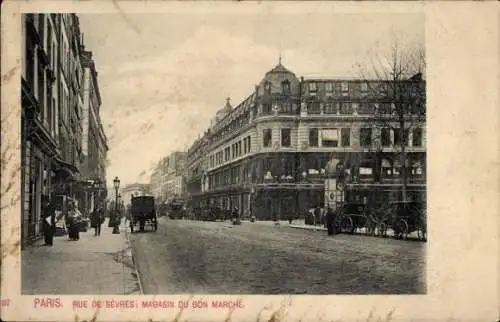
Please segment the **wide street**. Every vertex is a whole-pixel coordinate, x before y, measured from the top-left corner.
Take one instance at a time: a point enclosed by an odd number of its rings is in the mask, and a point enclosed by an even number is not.
[[[296,229],[284,225],[277,227],[268,224],[244,222],[241,226],[232,226],[228,223],[160,219],[158,231],[139,232],[130,235],[135,259],[141,278],[144,294],[188,293],[277,294],[351,294],[425,293],[425,243],[360,236],[346,235],[328,236],[325,232]]]

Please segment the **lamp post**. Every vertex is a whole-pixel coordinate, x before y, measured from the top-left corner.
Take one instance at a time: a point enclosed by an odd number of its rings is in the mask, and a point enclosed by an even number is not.
[[[119,234],[119,220],[118,210],[119,212],[118,203],[119,194],[118,192],[120,184],[120,179],[116,176],[113,182],[115,190],[115,207],[114,216],[109,220],[113,220],[113,234]]]

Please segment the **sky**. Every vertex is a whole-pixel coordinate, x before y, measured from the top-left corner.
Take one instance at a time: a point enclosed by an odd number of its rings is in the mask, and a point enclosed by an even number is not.
[[[283,65],[300,77],[359,77],[359,71],[354,66],[358,64],[367,65],[374,54],[384,56],[395,41],[410,46],[425,46],[424,14],[418,13],[379,13],[359,14],[335,13],[313,14],[290,13],[280,14],[275,10],[265,14],[232,14],[228,12],[206,15],[192,13],[130,14],[79,14],[86,49],[93,52],[102,99],[101,116],[109,144],[107,176],[109,182],[118,175],[123,185],[135,182],[148,183],[151,171],[161,158],[176,150],[184,150],[202,133],[208,128],[210,120],[225,104],[226,97],[230,97],[234,107],[250,94],[266,73],[277,64],[281,52]]]

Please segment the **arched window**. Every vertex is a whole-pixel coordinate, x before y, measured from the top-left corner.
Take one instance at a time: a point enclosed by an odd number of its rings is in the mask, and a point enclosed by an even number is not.
[[[286,81],[281,82],[281,89],[283,94],[289,94],[291,91],[290,82],[288,80],[284,80]]]
[[[268,80],[266,83],[265,81],[264,88],[265,92],[268,93],[271,91],[271,84]]]

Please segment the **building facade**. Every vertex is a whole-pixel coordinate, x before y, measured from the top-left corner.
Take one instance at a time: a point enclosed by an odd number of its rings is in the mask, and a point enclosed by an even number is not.
[[[80,60],[81,36],[78,17],[74,14],[22,14],[21,67],[22,71],[21,84],[22,91],[21,126],[21,180],[22,188],[21,195],[22,203],[21,238],[23,247],[37,239],[41,234],[42,196],[51,197],[58,195],[75,196],[81,184],[80,169],[83,161],[82,146],[83,129],[81,124],[83,103],[83,71]]]
[[[83,107],[82,109],[81,126],[83,130],[81,141],[83,161],[81,168],[82,178],[78,198],[81,202],[81,210],[85,213],[89,214],[97,204],[103,203],[107,196],[106,175],[107,152],[108,150],[107,139],[103,129],[100,114],[100,110],[102,102],[99,88],[98,75],[92,55],[92,52],[87,50],[82,45],[80,58],[83,71],[82,102]]]
[[[322,205],[325,201],[325,180],[330,160],[342,160],[348,171],[346,199],[359,202],[377,202],[371,199],[398,199],[401,183],[401,142],[404,141],[405,168],[408,175],[407,187],[409,198],[418,199],[425,198],[425,161],[426,157],[425,102],[425,82],[417,75],[403,83],[409,88],[418,88],[418,100],[412,97],[412,112],[402,115],[404,131],[399,131],[400,118],[394,115],[395,107],[400,106],[389,93],[391,86],[387,82],[379,80],[307,79],[299,78],[280,63],[268,72],[246,99],[234,108],[228,109],[228,102],[223,109],[225,115],[216,122],[188,149],[187,162],[187,188],[192,204],[203,207],[213,205],[225,209],[238,209],[240,215],[248,216],[252,214],[261,219],[268,219],[274,216],[282,217],[297,214],[310,207]],[[376,189],[383,190],[378,194],[371,193]]]
[[[186,160],[186,152],[176,151],[159,161],[157,166],[152,172],[150,180],[151,192],[157,201],[157,203],[162,203],[168,200],[176,198],[185,198],[186,192],[186,186],[184,169]]]
[[[139,196],[150,195],[150,188],[148,184],[134,183],[128,185],[121,189],[121,198],[125,207],[127,207],[131,204],[131,200],[133,196]]]

